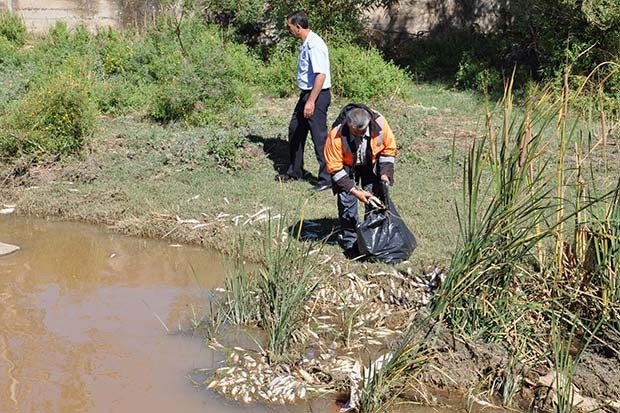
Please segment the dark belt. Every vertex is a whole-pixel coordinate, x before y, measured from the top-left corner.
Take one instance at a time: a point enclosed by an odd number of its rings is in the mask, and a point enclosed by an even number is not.
[[[309,93],[313,90],[311,89],[307,90],[301,90],[301,94]],[[323,88],[325,89],[321,89],[321,92],[330,91],[330,88]]]

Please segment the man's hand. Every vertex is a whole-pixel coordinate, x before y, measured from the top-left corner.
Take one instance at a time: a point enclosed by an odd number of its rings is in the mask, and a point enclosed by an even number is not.
[[[369,204],[375,208],[379,208],[383,207],[381,201],[375,196],[371,193],[367,191],[355,188],[351,192],[358,200],[365,204]]]
[[[309,100],[307,101],[306,102],[304,108],[304,117],[307,119],[311,118],[314,112],[315,106],[314,101]]]

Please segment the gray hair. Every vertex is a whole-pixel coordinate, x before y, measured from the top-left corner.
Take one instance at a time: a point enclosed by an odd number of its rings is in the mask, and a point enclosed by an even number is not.
[[[367,127],[371,119],[371,115],[365,110],[361,108],[354,108],[346,113],[346,121],[349,126],[359,130],[364,129]]]

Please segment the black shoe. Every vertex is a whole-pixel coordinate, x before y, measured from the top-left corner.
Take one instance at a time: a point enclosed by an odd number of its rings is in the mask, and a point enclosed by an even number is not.
[[[311,188],[311,191],[318,192],[320,192],[331,188],[331,185],[327,184],[318,184]]]
[[[281,182],[288,182],[295,181],[298,179],[294,177],[287,174],[279,174],[275,176],[275,180]]]
[[[355,259],[361,257],[362,254],[360,253],[357,242],[355,242],[351,245],[345,245],[342,239],[338,239],[338,243],[343,250],[343,254],[346,258],[351,259]]]
[[[363,255],[359,252],[357,245],[351,246],[353,247],[348,248],[343,251],[343,255],[348,259],[354,260],[359,258]]]

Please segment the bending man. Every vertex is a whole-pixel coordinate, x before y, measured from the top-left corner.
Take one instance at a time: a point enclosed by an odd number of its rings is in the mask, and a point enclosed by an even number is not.
[[[349,257],[358,255],[357,244],[356,227],[359,218],[357,200],[367,205],[376,198],[373,194],[373,188],[382,181],[393,183],[396,144],[394,135],[385,118],[379,113],[361,104],[348,104],[341,112],[328,135],[325,150],[327,170],[331,175],[333,192],[337,195],[338,216],[341,229],[340,245],[345,251],[345,255]]]

